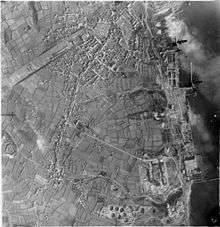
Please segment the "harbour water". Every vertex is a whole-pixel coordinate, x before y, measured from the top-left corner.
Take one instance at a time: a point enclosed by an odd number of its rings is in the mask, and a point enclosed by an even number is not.
[[[219,84],[220,80],[219,75],[219,68],[218,70],[214,64],[209,72],[199,68],[204,64],[209,65],[220,56],[220,51],[217,37],[219,27],[220,15],[220,4],[216,1],[214,2],[193,2],[182,5],[183,15],[182,13],[182,18],[188,28],[190,33],[200,45],[201,51],[204,55],[204,59],[192,59],[196,57],[191,55],[189,58],[194,61],[199,72],[201,72],[200,76],[203,81],[200,92],[194,97],[190,97],[188,101],[194,113],[199,116],[197,123],[193,128],[195,146],[197,147],[202,160],[199,167],[204,170],[205,178],[214,180],[197,183],[193,183],[191,190],[190,201],[190,225],[201,226],[219,225],[217,218],[219,215],[219,172],[218,168],[219,164],[219,134],[220,122],[219,115],[220,111],[219,107],[220,101],[219,96],[220,88],[214,89],[214,85],[210,87],[206,84]],[[212,90],[213,94],[211,95],[208,89]],[[216,219],[215,224],[212,220]]]
[[[220,102],[220,71],[218,63],[220,59],[220,46],[218,41],[220,14],[220,2],[216,1],[212,2],[186,2],[175,5],[179,9],[180,15],[176,15],[176,20],[181,22],[174,24],[170,28],[174,28],[173,34],[172,38],[188,39],[187,44],[183,48],[186,56],[187,62],[182,62],[186,70],[185,66],[191,62],[193,63],[193,71],[198,74],[199,78],[203,81],[198,90],[197,95],[189,96],[188,102],[193,113],[196,117],[197,121],[192,128],[195,145],[199,159],[198,164],[203,173],[204,178],[213,180],[198,182],[194,182],[188,195],[190,207],[189,208],[190,225],[197,226],[207,226],[217,224],[210,222],[212,214],[218,214],[219,200],[219,183],[218,178],[219,154]],[[179,26],[183,26],[184,33]]]
[[[214,117],[216,110],[215,106],[211,103],[199,92],[196,97],[192,97],[189,101],[190,105],[194,112],[198,116],[202,116],[197,119],[196,125],[193,126],[194,143],[198,150],[198,156],[200,156],[202,160],[198,164],[201,170],[203,170],[206,179],[211,179],[203,182],[193,183],[192,185],[190,199],[190,221],[191,225],[200,225],[198,226],[208,225],[210,217],[210,213],[219,206],[219,194],[218,167],[219,163],[218,140],[219,120]],[[204,138],[208,135],[208,141]],[[203,133],[207,134],[206,136],[202,135]],[[206,106],[206,108],[203,107]]]

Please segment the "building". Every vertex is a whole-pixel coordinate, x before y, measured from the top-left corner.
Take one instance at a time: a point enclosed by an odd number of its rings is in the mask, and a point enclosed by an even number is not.
[[[193,179],[194,177],[195,176],[199,174],[199,175],[201,174],[199,169],[198,168],[197,161],[195,157],[194,158],[188,159],[187,158],[184,162],[186,173],[188,179]]]

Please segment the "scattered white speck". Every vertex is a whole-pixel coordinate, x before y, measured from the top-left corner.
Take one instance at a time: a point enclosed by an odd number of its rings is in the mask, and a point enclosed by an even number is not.
[[[43,151],[44,153],[45,148],[44,150],[45,146],[45,142],[42,136],[38,136],[37,143],[38,147],[42,153]]]

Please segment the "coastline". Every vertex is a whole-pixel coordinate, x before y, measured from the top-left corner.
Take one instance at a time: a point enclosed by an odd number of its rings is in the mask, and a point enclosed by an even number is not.
[[[216,111],[215,105],[208,100],[207,97],[202,94],[200,87],[195,95],[195,96],[189,98],[188,102],[189,106],[189,110],[188,112],[190,120],[189,121],[191,125],[193,138],[193,142],[195,147],[195,154],[197,165],[202,172],[203,179],[210,179],[216,177],[216,165],[219,157],[216,157],[216,141],[212,138],[216,137],[216,126],[218,123],[218,119],[215,117]],[[195,181],[193,181],[184,184],[186,211],[186,221],[188,226],[195,225],[207,225],[208,221],[208,215],[214,207],[219,206],[218,201],[219,189],[218,182],[209,182],[203,181],[199,182]],[[171,13],[176,19],[179,16],[174,12]],[[184,10],[185,5],[183,6],[178,7]],[[145,4],[145,9],[147,13],[147,4]],[[148,28],[150,35],[151,33],[149,27]],[[184,18],[180,19],[184,21]]]
[[[193,181],[189,182],[184,182],[186,183],[182,185],[184,189],[185,207],[185,213],[186,217],[185,219],[186,225],[190,226],[191,224],[190,218],[191,214],[191,201],[192,189]],[[147,25],[147,29],[150,35],[153,36],[151,30],[148,25],[148,23],[146,23]],[[145,3],[145,7],[146,13],[147,15],[147,5],[149,4]],[[158,67],[160,72],[161,72],[160,67]],[[146,19],[147,21],[147,18]]]
[[[218,158],[215,153],[216,145],[213,141],[213,136],[216,136],[215,133],[211,132],[211,128],[207,126],[208,117],[212,111],[207,104],[205,98],[203,101],[203,97],[200,93],[190,101],[190,107],[189,116],[193,127],[194,143],[197,148],[197,162],[198,166],[202,171],[205,179],[214,179],[214,181],[210,180],[206,180],[199,182],[193,182],[191,186],[190,205],[189,217],[190,225],[208,225],[209,217],[210,213],[214,208],[219,206],[219,183],[217,170],[213,161],[213,160],[218,161]],[[207,110],[202,109],[203,105],[207,106]],[[200,105],[197,103],[201,102]]]
[[[186,213],[187,217],[186,220],[187,218],[187,223],[185,224],[190,225],[191,225],[190,219],[191,209],[191,195],[193,182],[191,182],[186,186],[188,186],[187,188],[188,190],[186,192]]]

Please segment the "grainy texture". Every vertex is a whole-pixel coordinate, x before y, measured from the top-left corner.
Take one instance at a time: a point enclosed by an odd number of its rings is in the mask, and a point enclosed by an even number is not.
[[[203,177],[202,172],[198,169],[190,124],[192,117],[186,103],[186,92],[195,92],[192,81],[181,84],[180,61],[180,46],[188,40],[171,39],[167,31],[165,17],[176,12],[178,5],[165,2],[65,2],[7,2],[1,3],[2,17],[1,25],[2,65],[2,164],[3,224],[9,226],[77,226],[141,225],[145,226],[166,225],[187,225],[189,216],[188,210],[189,194],[192,180],[200,181]]]

